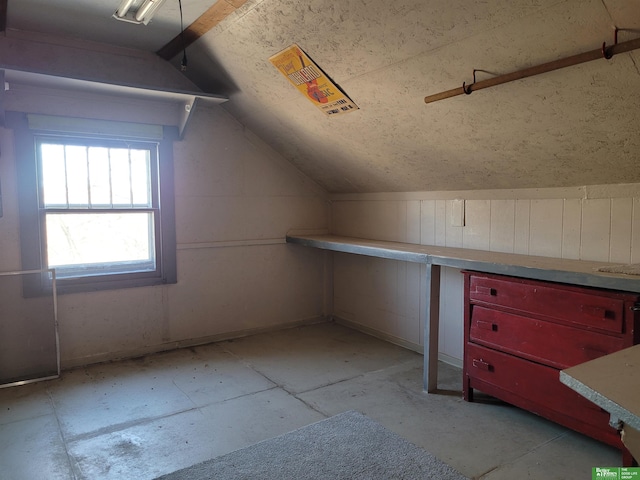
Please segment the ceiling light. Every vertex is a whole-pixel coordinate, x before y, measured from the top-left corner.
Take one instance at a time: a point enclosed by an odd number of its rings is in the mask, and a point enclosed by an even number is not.
[[[158,8],[163,4],[165,0],[122,0],[121,4],[113,15],[116,19],[132,23],[147,25],[152,18]]]
[[[119,17],[121,18],[125,16],[133,4],[135,0],[123,0],[121,4],[118,8],[114,15],[117,19]]]

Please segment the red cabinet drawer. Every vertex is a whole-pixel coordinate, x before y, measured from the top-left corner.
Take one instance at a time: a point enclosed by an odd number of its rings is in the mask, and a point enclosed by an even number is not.
[[[593,428],[601,429],[604,434],[616,434],[615,430],[608,426],[609,415],[594,404],[560,382],[558,370],[477,345],[467,343],[464,368],[467,379],[472,387],[503,399],[515,405],[520,406],[541,415],[566,423],[574,419]],[[560,421],[566,417],[566,422]]]
[[[640,299],[640,294],[606,290],[490,274],[465,271],[465,350],[463,368],[463,398],[473,402],[473,390],[477,389],[502,400],[533,412],[553,421],[619,448],[624,448],[617,431],[609,426],[609,415],[587,399],[559,382],[559,370],[629,347],[640,341],[640,315],[634,307]]]
[[[619,333],[623,332],[624,308],[624,296],[616,293],[569,286],[532,281],[531,280],[504,278],[486,275],[470,275],[469,298],[472,302],[480,302],[512,309],[521,312],[573,324]]]
[[[632,345],[631,339],[618,336],[609,335],[529,317],[526,317],[488,308],[474,304],[471,308],[471,317],[469,329],[469,340],[502,351],[561,369],[576,365],[622,349]]]

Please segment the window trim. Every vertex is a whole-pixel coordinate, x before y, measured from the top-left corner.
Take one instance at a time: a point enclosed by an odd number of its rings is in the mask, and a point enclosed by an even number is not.
[[[175,211],[174,195],[173,144],[178,138],[178,129],[174,126],[162,126],[162,138],[154,140],[158,145],[158,152],[159,212],[156,232],[159,233],[157,259],[157,270],[153,272],[140,272],[57,279],[57,290],[58,294],[104,290],[177,283]],[[42,270],[47,268],[43,254],[45,229],[44,224],[45,215],[40,214],[39,196],[41,194],[38,171],[38,161],[36,151],[36,137],[39,135],[117,140],[124,140],[111,134],[108,135],[65,132],[59,133],[31,128],[26,114],[17,112],[6,112],[6,125],[14,131],[14,149],[18,182],[21,258],[23,270]],[[50,280],[44,276],[38,280],[32,278],[23,284],[23,295],[28,297],[42,295],[51,291]],[[123,139],[148,143],[152,141],[148,138],[128,138]],[[110,122],[117,126],[119,122]]]

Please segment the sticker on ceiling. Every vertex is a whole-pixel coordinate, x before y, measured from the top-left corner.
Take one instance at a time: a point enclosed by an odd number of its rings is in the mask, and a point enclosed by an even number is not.
[[[336,86],[318,66],[310,59],[298,45],[294,44],[270,58],[270,62],[306,97],[323,112],[328,115],[333,115],[351,112],[359,108],[340,88]]]

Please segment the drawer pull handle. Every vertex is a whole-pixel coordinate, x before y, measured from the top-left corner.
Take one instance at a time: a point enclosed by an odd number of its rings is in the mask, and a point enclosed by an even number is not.
[[[614,317],[614,313],[601,306],[587,305],[581,305],[580,310],[583,314],[598,318],[605,319],[611,319]]]
[[[477,320],[476,323],[477,327],[480,329],[492,331],[497,331],[498,329],[498,325],[494,323],[480,320]]]
[[[488,371],[492,371],[493,370],[493,366],[481,359],[473,359],[472,364],[475,368],[478,368],[482,370]]]
[[[476,293],[487,295],[496,296],[498,292],[494,289],[489,287],[483,286],[478,286],[480,285],[476,286]]]

